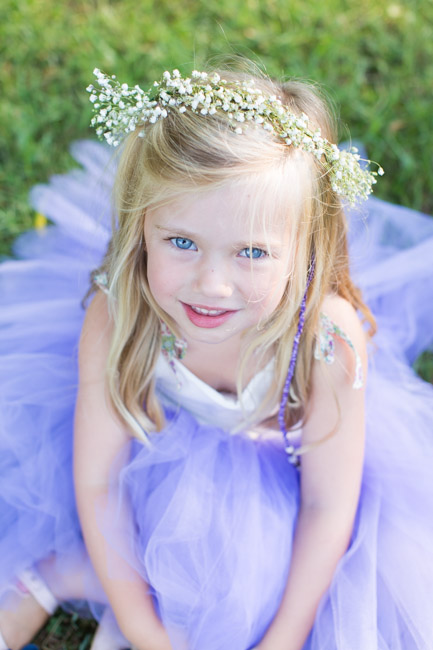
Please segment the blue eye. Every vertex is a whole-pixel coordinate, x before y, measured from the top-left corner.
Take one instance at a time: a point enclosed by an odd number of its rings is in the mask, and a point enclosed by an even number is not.
[[[240,253],[241,256],[251,259],[258,259],[267,256],[267,252],[259,248],[253,247],[248,247],[243,249]]]
[[[187,238],[181,237],[174,237],[169,240],[173,243],[173,245],[176,247],[180,249],[187,250],[197,250],[197,248],[193,241]]]

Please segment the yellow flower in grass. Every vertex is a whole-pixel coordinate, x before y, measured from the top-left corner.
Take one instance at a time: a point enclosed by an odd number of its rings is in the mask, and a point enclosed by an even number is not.
[[[47,225],[47,218],[42,214],[38,212],[38,213],[35,214],[34,221],[34,226],[36,230],[44,230]]]

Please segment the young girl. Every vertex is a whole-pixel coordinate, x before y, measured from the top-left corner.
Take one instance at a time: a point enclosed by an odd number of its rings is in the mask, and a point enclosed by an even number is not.
[[[98,135],[121,147],[115,182],[116,217],[110,245],[105,220],[113,168],[104,146],[81,142],[74,151],[86,170],[58,178],[33,193],[34,205],[57,225],[20,237],[15,252],[23,258],[0,266],[3,292],[0,411],[0,539],[1,648],[21,648],[60,601],[81,612],[85,602],[103,622],[92,647],[110,649],[131,645],[142,650],[373,650],[419,650],[433,647],[433,557],[432,388],[415,377],[409,363],[432,341],[432,284],[433,223],[426,217],[369,198],[365,212],[351,212],[352,269],[378,322],[378,334],[365,352],[376,323],[349,274],[346,217],[342,206],[368,196],[376,175],[361,166],[357,152],[337,150],[330,114],[314,90],[301,83],[278,84],[244,74],[166,73],[148,94],[95,71],[99,88],[90,87]],[[81,307],[89,271],[96,267],[85,314]],[[75,409],[74,465],[72,469],[72,432]],[[114,619],[125,637],[116,636]]]

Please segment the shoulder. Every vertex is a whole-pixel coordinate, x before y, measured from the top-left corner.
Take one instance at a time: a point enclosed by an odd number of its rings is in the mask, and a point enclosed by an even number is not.
[[[341,381],[352,379],[352,384],[356,389],[362,386],[365,376],[367,361],[366,336],[360,319],[354,307],[345,299],[337,295],[328,295],[323,302],[318,327],[316,351],[315,357],[320,361],[324,361],[332,367],[331,373],[335,375],[341,375]]]
[[[324,327],[329,349],[325,349],[313,364],[311,379],[311,392],[302,432],[302,442],[303,446],[301,480],[302,504],[319,504],[327,508],[331,505],[334,512],[339,511],[351,519],[355,510],[359,492],[364,452],[365,426],[365,394],[362,388],[364,382],[356,384],[358,366],[364,379],[366,370],[366,339],[361,322],[356,311],[349,302],[338,296],[327,296],[323,302],[321,311],[329,322],[319,322],[318,343],[321,337],[320,328]]]
[[[81,379],[96,379],[101,377],[101,373],[105,373],[106,362],[109,352],[113,331],[113,322],[109,312],[108,301],[107,297],[102,291],[98,290],[95,294],[87,309],[80,337],[79,352],[79,357],[80,375]]]
[[[365,340],[365,336],[360,319],[354,307],[344,298],[340,296],[332,294],[325,297],[321,308],[321,312],[328,317],[337,325],[349,335],[350,334],[360,342]]]
[[[104,487],[108,484],[110,471],[121,450],[127,451],[126,445],[130,438],[129,432],[113,407],[107,384],[107,363],[111,342],[113,328],[108,306],[107,296],[98,290],[88,306],[81,334],[79,349],[79,382],[75,413],[74,440],[74,469],[75,483],[81,506],[88,497],[88,489]]]

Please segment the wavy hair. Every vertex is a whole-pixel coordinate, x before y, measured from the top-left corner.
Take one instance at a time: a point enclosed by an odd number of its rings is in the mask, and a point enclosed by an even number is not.
[[[115,212],[117,217],[110,246],[101,269],[108,274],[109,284],[108,302],[114,325],[107,367],[107,375],[110,397],[117,412],[137,438],[147,440],[148,432],[161,429],[164,424],[163,412],[155,393],[154,370],[161,348],[160,318],[178,335],[175,323],[163,312],[153,298],[147,281],[144,224],[148,210],[168,204],[180,196],[208,191],[229,183],[238,183],[240,202],[248,200],[251,222],[278,217],[290,221],[292,262],[284,293],[278,306],[270,317],[245,334],[237,382],[238,395],[242,392],[246,368],[253,359],[258,364],[271,354],[275,357],[276,369],[271,388],[254,417],[255,423],[263,421],[283,389],[297,325],[300,304],[305,291],[308,269],[314,254],[316,269],[308,294],[305,322],[286,414],[287,427],[293,427],[305,417],[309,395],[313,353],[321,305],[326,294],[338,294],[350,302],[367,320],[372,334],[375,327],[373,317],[363,301],[359,290],[353,285],[349,271],[346,220],[339,197],[333,191],[327,174],[314,156],[287,145],[262,128],[252,125],[243,128],[242,136],[234,133],[225,114],[201,115],[188,111],[180,114],[174,106],[168,116],[153,124],[145,124],[129,135],[122,146],[114,191]],[[314,86],[296,81],[278,84],[264,77],[224,70],[219,72],[227,81],[250,77],[266,95],[276,94],[294,114],[307,114],[312,125],[319,128],[328,141],[335,142],[335,123],[324,101]],[[253,197],[246,198],[245,186],[254,188]]]

